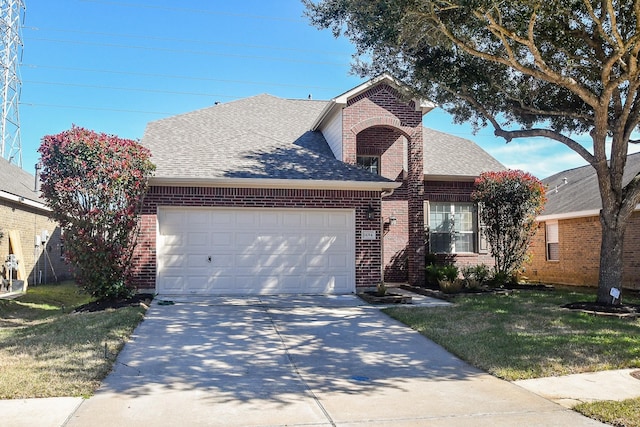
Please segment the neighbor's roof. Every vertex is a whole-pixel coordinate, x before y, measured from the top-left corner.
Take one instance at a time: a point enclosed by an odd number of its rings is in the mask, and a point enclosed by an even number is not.
[[[504,170],[507,168],[489,154],[473,141],[427,128],[423,128],[424,152],[424,174],[435,177],[460,177],[475,178],[483,172]]]
[[[595,168],[590,165],[589,165],[560,172],[542,180],[548,187],[547,192],[547,201],[544,212],[540,219],[550,219],[556,216],[574,216],[597,215],[602,206]],[[640,172],[640,153],[628,155],[623,180],[624,186]]]
[[[327,101],[285,99],[263,94],[257,96],[222,104],[149,123],[141,142],[152,151],[152,160],[156,165],[155,179],[186,181],[190,179],[199,180],[216,180],[222,178],[292,180],[379,183],[390,188],[398,186],[391,181],[335,159],[321,132],[308,130],[326,105]]]
[[[3,158],[0,158],[0,192],[8,193],[10,195],[26,199],[40,203],[44,203],[43,199],[40,198],[38,193],[34,191],[35,183],[35,177],[22,169]]]

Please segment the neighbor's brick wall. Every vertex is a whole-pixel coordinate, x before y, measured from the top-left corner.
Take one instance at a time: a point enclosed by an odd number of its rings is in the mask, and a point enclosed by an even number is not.
[[[56,276],[59,281],[70,277],[68,266],[63,261],[61,256],[60,229],[57,224],[48,217],[45,211],[7,200],[0,200],[0,231],[4,232],[4,236],[0,242],[0,269],[2,278],[9,279],[4,270],[4,263],[9,253],[9,230],[18,230],[20,238],[24,258],[19,260],[25,267],[29,285],[44,283],[54,283]],[[35,246],[35,235],[41,235],[42,230],[47,230],[49,234],[49,240],[46,244],[48,258],[44,255],[42,244],[36,253]]]
[[[598,216],[562,220],[558,221],[559,243],[559,261],[546,261],[545,222],[540,222],[530,250],[532,257],[531,263],[527,268],[527,276],[532,280],[549,283],[590,286],[597,286],[598,281],[601,234],[601,227]],[[630,220],[625,237],[624,256],[623,287],[633,289],[640,289],[640,212],[635,212]]]
[[[379,229],[380,218],[380,193],[376,191],[313,190],[265,189],[237,188],[152,186],[147,194],[142,212],[142,225],[137,248],[134,257],[135,262],[134,281],[140,291],[155,289],[156,271],[156,232],[157,211],[159,206],[258,208],[338,208],[355,209],[356,218],[355,253],[356,289],[374,286],[381,280],[381,241],[379,233],[376,240],[368,241],[360,241],[360,230],[365,229]],[[376,211],[374,220],[367,219],[367,213],[370,203]]]

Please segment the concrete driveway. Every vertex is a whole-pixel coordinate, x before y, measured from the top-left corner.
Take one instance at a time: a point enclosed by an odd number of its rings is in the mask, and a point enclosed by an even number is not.
[[[486,426],[542,425],[549,426],[589,426],[602,425],[505,381],[497,379],[457,359],[437,345],[352,296],[306,297],[226,298],[187,301],[165,306],[153,304],[146,317],[120,355],[115,369],[95,395],[81,404],[68,420],[67,426],[125,426],[129,425],[182,426]]]

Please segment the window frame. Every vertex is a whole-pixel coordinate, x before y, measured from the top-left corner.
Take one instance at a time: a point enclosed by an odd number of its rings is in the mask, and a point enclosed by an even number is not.
[[[381,175],[381,157],[374,155],[356,155],[356,166],[360,168],[368,171],[377,175]],[[371,170],[372,160],[375,160],[375,172]],[[365,162],[360,161],[365,159],[369,160],[369,165],[365,164]]]
[[[549,221],[545,222],[545,253],[546,261],[553,262],[560,262],[559,243],[559,228],[558,221],[556,220],[554,221]],[[555,250],[553,251],[551,250],[552,246],[550,245],[555,245]],[[555,253],[555,257],[551,256]]]
[[[428,249],[430,253],[451,254],[479,254],[480,252],[478,247],[479,229],[478,213],[476,205],[471,202],[429,202],[425,201],[425,224],[428,225],[429,241],[429,245]],[[448,215],[454,217],[453,228],[450,232],[434,231],[433,226],[432,215],[435,207],[447,205],[449,209]],[[450,235],[450,251],[433,251],[434,234],[446,235]],[[455,229],[455,216],[467,213],[471,214],[471,229],[462,231]],[[470,247],[471,251],[462,251],[457,249],[455,236],[461,234],[465,235],[468,239],[470,235],[470,242],[465,238],[465,245]],[[464,206],[465,210],[460,209]]]

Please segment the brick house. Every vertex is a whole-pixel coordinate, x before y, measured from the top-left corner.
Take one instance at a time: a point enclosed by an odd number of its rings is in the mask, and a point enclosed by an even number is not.
[[[602,208],[595,170],[588,165],[558,173],[542,181],[547,185],[547,201],[543,215],[538,217],[538,231],[531,245],[532,260],[527,269],[527,275],[532,280],[550,283],[574,285],[597,286],[598,281],[601,232],[599,213]],[[632,215],[626,231],[624,245],[623,276],[623,288],[640,289],[640,205]],[[625,184],[640,172],[640,153],[628,156],[624,180]]]
[[[61,257],[60,228],[49,216],[50,211],[34,189],[35,185],[35,177],[4,159],[0,159],[0,231],[4,235],[0,241],[0,269],[2,284],[0,294],[8,292],[9,273],[6,267],[5,262],[9,254],[13,254],[18,260],[18,271],[12,270],[13,280],[20,281],[11,289],[15,291],[26,290],[26,285],[58,281],[69,276],[68,268]]]
[[[430,231],[431,251],[452,253],[464,263],[477,263],[487,259],[479,241],[476,214],[469,196],[475,177],[482,171],[505,168],[473,142],[423,128],[421,117],[435,107],[429,102],[406,98],[404,88],[388,75],[379,76],[329,101],[283,99],[267,95],[259,95],[149,123],[141,142],[151,150],[156,169],[142,212],[142,231],[136,256],[137,288],[168,294],[352,293],[376,285],[379,281],[424,283],[425,225]]]

